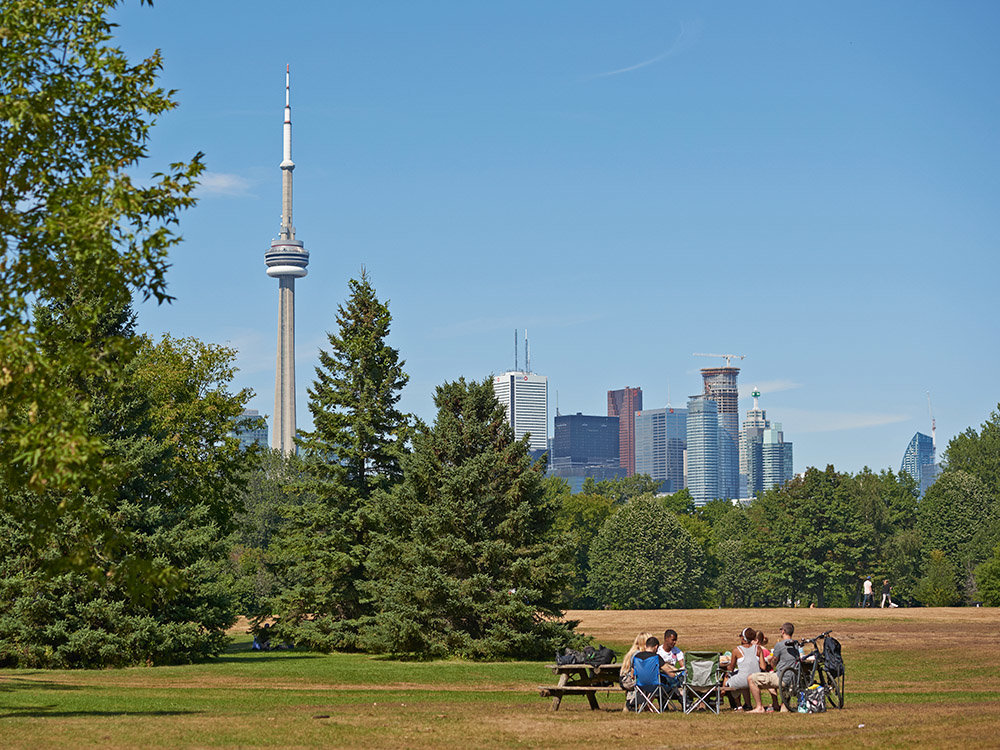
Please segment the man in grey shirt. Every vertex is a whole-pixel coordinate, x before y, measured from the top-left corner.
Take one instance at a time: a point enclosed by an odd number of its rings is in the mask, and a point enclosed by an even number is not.
[[[799,655],[798,648],[791,639],[794,633],[794,627],[792,623],[786,622],[779,629],[781,639],[775,646],[768,660],[773,667],[775,671],[763,672],[750,675],[748,683],[754,706],[751,712],[758,713],[766,712],[762,703],[761,692],[766,688],[774,697],[773,702],[778,702],[779,676],[786,667],[795,665]],[[790,710],[782,701],[780,711],[786,712]]]

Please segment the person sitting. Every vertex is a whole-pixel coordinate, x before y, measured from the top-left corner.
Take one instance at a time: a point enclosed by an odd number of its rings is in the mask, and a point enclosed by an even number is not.
[[[727,690],[727,697],[733,710],[751,709],[748,682],[750,675],[763,671],[761,664],[761,651],[756,642],[757,632],[754,628],[747,627],[740,633],[740,645],[733,650],[731,663],[734,667],[724,681],[724,686]]]
[[[782,639],[776,645],[768,660],[774,671],[760,672],[751,675],[748,681],[748,687],[755,707],[750,712],[759,713],[765,712],[761,695],[762,690],[768,690],[777,701],[780,676],[785,668],[795,666],[799,656],[798,648],[792,638],[794,631],[794,624],[787,622],[778,630]],[[780,711],[785,712],[790,711],[782,700]]]
[[[663,668],[665,664],[658,652],[660,644],[657,638],[652,636],[647,639],[644,649],[632,656],[632,668],[636,678],[636,700],[637,708],[641,706],[641,701],[648,700],[660,699],[662,705]]]
[[[645,650],[647,640],[654,637],[650,632],[640,632],[635,638],[633,644],[623,657],[620,673],[620,678],[623,685],[630,683],[634,685],[634,673],[632,659],[636,654]],[[626,690],[626,705],[624,711],[634,710],[635,704],[635,687]]]
[[[683,682],[684,674],[684,653],[676,645],[678,634],[674,629],[667,629],[664,633],[664,640],[662,645],[658,648],[657,653],[661,658],[664,664],[663,673],[663,685],[669,689],[679,688]]]
[[[270,624],[268,623],[263,626],[260,630],[255,633],[252,646],[252,650],[267,651],[271,649],[270,638]]]

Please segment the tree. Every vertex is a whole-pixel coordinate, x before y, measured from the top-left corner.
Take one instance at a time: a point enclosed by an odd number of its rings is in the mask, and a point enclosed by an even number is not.
[[[1000,403],[997,410],[994,410],[987,421],[982,424],[979,432],[970,427],[950,441],[945,454],[946,471],[965,471],[980,480],[996,501],[1000,501],[1000,410]]]
[[[984,604],[993,607],[1000,606],[1000,544],[993,549],[993,555],[985,562],[975,568],[975,577],[978,590]]]
[[[601,495],[571,494],[567,493],[563,495],[557,508],[554,526],[556,532],[564,535],[569,540],[574,552],[574,575],[569,605],[584,608],[592,608],[595,601],[586,593],[586,584],[589,572],[590,548],[594,538],[607,518],[615,511],[616,507],[610,499]]]
[[[783,599],[795,600],[804,597],[822,607],[834,603],[846,605],[852,598],[859,569],[862,565],[871,531],[856,500],[855,487],[849,474],[838,473],[832,465],[824,471],[809,467],[804,476],[763,494],[747,509],[751,528],[746,531],[766,554],[763,563],[767,585]]]
[[[363,268],[361,278],[349,281],[350,295],[337,314],[338,333],[328,333],[329,352],[321,350],[315,379],[309,391],[309,406],[315,426],[300,439],[308,479],[297,488],[298,498],[287,507],[285,529],[273,555],[281,589],[272,609],[280,618],[275,635],[318,650],[356,648],[360,619],[371,615],[372,608],[362,600],[359,590],[372,531],[372,499],[388,491],[402,479],[401,461],[407,449],[409,418],[396,407],[407,378],[398,351],[386,343],[392,319],[387,303],[380,302]]]
[[[40,529],[7,512],[0,515],[0,664],[41,667],[93,667],[184,662],[220,653],[227,641],[225,631],[234,621],[232,598],[222,579],[244,468],[237,440],[227,435],[250,393],[229,394],[233,351],[165,336],[158,344],[136,337],[133,355],[116,357],[113,378],[103,380],[86,371],[64,371],[60,385],[71,392],[94,392],[87,431],[104,445],[103,462],[112,471],[97,488],[50,492],[51,502],[62,500],[65,510],[55,523]],[[102,342],[133,337],[131,309],[115,296],[95,301],[78,298],[76,286],[69,300],[40,308],[37,325],[46,355],[89,337],[98,350]],[[100,329],[79,330],[74,312],[92,303],[97,309],[92,318],[101,322]],[[89,566],[73,564],[77,558],[99,561]]]
[[[1000,520],[999,503],[991,496],[986,487],[977,477],[963,470],[948,469],[928,490],[917,509],[917,524],[922,536],[926,555],[932,550],[942,550],[951,562],[963,571],[986,559],[996,543],[1000,542],[998,531]]]
[[[926,573],[919,581],[914,593],[918,601],[927,606],[936,607],[955,605],[959,598],[958,590],[955,582],[957,573],[955,566],[948,558],[945,552],[941,550],[933,550],[928,554]]]
[[[457,655],[469,658],[540,658],[573,641],[572,624],[561,621],[561,607],[571,578],[570,549],[567,540],[554,532],[558,498],[545,491],[543,462],[531,463],[527,438],[516,441],[489,380],[468,383],[463,378],[436,388],[437,415],[433,426],[418,425],[412,454],[403,458],[404,481],[380,499],[379,528],[367,560],[365,592],[376,611],[372,625],[364,630],[364,646],[371,651],[429,656]]]
[[[0,68],[0,287],[0,476],[7,488],[0,504],[16,521],[37,528],[56,524],[83,487],[94,492],[117,472],[106,464],[102,439],[91,430],[91,394],[78,394],[61,375],[68,370],[90,377],[112,377],[112,358],[107,348],[134,346],[126,339],[96,349],[90,340],[68,342],[55,357],[43,352],[31,319],[31,299],[65,299],[74,283],[87,300],[111,290],[121,295],[130,288],[143,297],[166,301],[167,250],[180,240],[174,230],[180,210],[195,203],[192,192],[202,168],[199,153],[191,162],[174,164],[142,187],[133,183],[133,174],[146,155],[146,142],[156,117],[175,106],[172,95],[158,87],[159,52],[133,65],[113,43],[108,14],[118,2],[110,0],[65,4],[36,0],[2,0],[0,7],[3,64]],[[96,307],[67,310],[81,330],[98,324]],[[98,525],[93,518],[78,531],[89,534]],[[96,557],[78,563],[97,566]]]
[[[590,477],[586,478],[582,486],[582,493],[589,495],[599,495],[611,498],[616,504],[624,503],[633,498],[646,494],[654,494],[659,492],[660,483],[647,475],[636,475],[631,477],[597,481]]]
[[[261,619],[271,614],[270,601],[277,593],[277,583],[272,567],[272,541],[279,537],[285,525],[284,513],[298,501],[298,496],[290,492],[290,488],[304,481],[301,460],[294,454],[286,456],[279,451],[270,449],[257,452],[247,473],[246,489],[242,496],[243,509],[235,520],[236,531],[231,549],[228,584],[237,599],[238,612],[252,619]]]
[[[665,508],[662,502],[651,496],[642,496],[630,501],[606,521],[591,546],[589,593],[602,606],[623,609],[643,609],[699,606],[703,595],[703,561],[701,548],[681,525],[674,514]]]

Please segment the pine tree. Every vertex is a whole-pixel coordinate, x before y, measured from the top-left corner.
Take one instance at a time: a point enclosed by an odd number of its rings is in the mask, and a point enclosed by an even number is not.
[[[435,656],[458,655],[470,658],[540,658],[573,640],[572,625],[560,621],[561,605],[571,578],[569,544],[552,532],[559,498],[544,490],[542,462],[532,465],[527,438],[516,441],[489,381],[467,383],[463,379],[437,387],[435,401],[438,411],[434,426],[419,425],[411,454],[403,459],[404,481],[391,492],[380,496],[380,533],[374,539],[366,568],[368,600],[377,608],[373,623],[364,629],[363,645],[370,651]]]
[[[285,531],[271,547],[281,593],[273,600],[273,611],[280,619],[274,635],[317,650],[356,648],[356,634],[360,623],[372,610],[362,601],[358,589],[372,529],[371,500],[401,480],[400,462],[407,448],[409,418],[396,407],[407,378],[398,351],[386,343],[392,321],[387,303],[380,302],[364,269],[359,280],[350,280],[350,299],[337,310],[338,333],[328,333],[329,351],[320,351],[315,380],[308,393],[314,428],[299,439],[309,479],[298,486],[298,500],[287,505]]]

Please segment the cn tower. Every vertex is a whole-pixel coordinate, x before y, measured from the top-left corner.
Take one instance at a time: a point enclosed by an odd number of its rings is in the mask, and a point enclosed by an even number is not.
[[[283,159],[280,165],[282,172],[282,213],[279,237],[273,240],[265,256],[267,275],[279,279],[279,306],[275,390],[275,403],[272,434],[272,447],[289,456],[295,451],[296,419],[295,384],[295,314],[294,299],[295,279],[306,276],[309,255],[301,241],[295,239],[295,230],[292,221],[292,176],[295,165],[291,158],[291,120],[289,70],[286,64],[286,83],[283,134]]]

